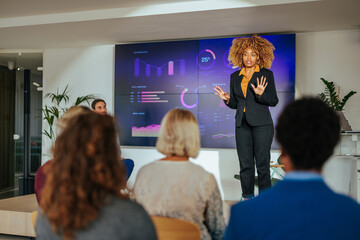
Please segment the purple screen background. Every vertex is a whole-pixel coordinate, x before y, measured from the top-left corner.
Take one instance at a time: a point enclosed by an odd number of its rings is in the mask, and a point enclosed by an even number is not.
[[[194,113],[199,122],[201,138],[201,144],[203,148],[235,148],[235,110],[226,107],[212,89],[217,85],[221,86],[225,91],[229,91],[230,74],[238,69],[228,65],[227,57],[233,38],[212,39],[166,42],[120,45],[116,45],[115,50],[115,112],[121,131],[121,145],[136,146],[155,146],[156,140],[156,132],[163,116],[172,108],[181,108],[189,110]],[[262,35],[275,45],[275,58],[272,65],[279,102],[277,106],[270,109],[275,125],[278,115],[286,104],[294,99],[295,71],[295,34],[285,34],[281,35]],[[274,141],[271,149],[278,149],[278,144]]]

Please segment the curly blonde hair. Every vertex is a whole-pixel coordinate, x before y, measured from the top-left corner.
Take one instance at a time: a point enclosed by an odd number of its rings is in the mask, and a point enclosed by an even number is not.
[[[243,54],[246,49],[250,49],[255,52],[259,56],[259,60],[258,65],[262,68],[264,67],[269,69],[271,67],[274,56],[273,52],[275,48],[272,43],[265,39],[259,36],[255,35],[250,37],[244,38],[236,38],[234,39],[230,48],[228,60],[231,65],[242,68],[244,67],[243,60]]]

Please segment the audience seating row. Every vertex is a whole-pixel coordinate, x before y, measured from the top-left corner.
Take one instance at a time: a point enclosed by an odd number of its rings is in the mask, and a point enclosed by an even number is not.
[[[191,222],[179,219],[162,217],[156,216],[150,216],[155,226],[156,232],[157,232],[158,240],[200,240],[201,236],[199,227],[195,224]],[[31,219],[34,230],[35,230],[36,221],[38,214],[38,210],[34,210],[31,215]]]

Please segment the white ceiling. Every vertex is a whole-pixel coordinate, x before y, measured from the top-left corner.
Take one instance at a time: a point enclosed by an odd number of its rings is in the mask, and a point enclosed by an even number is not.
[[[71,0],[54,1],[44,0],[18,0],[6,1],[0,0],[1,4],[0,13],[1,18],[6,18],[28,16],[51,14],[64,13],[85,11],[98,10],[119,8],[132,7],[140,7],[148,5],[161,4],[181,2],[191,2],[191,0],[135,0],[131,1],[127,0],[78,0],[77,1]]]
[[[252,33],[328,31],[360,28],[360,0],[325,0],[321,1],[303,0],[250,0],[246,1],[234,0],[151,0],[101,0],[64,0],[60,1],[38,0],[16,0],[8,1],[0,0],[0,60],[4,52],[16,52],[20,50],[37,51],[49,48],[81,47],[122,43],[215,37],[220,36],[233,36]]]

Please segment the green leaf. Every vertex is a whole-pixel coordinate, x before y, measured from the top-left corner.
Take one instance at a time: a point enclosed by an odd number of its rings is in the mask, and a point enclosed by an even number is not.
[[[344,106],[351,96],[357,93],[356,91],[352,91],[350,92],[345,96],[344,97],[340,102],[339,105],[339,110],[343,110]]]
[[[69,101],[69,97],[68,95],[69,91],[68,88],[68,84],[63,91],[62,93],[59,93],[59,89],[57,89],[56,93],[48,93],[43,97],[46,98],[50,98],[52,103],[56,103],[57,106],[61,106],[60,105],[63,100],[65,104]]]
[[[87,102],[89,106],[90,104],[90,100],[92,100],[96,98],[96,96],[92,94],[88,94],[90,95],[81,96],[76,99],[74,106],[76,106],[84,102]]]
[[[321,94],[320,98],[322,99],[330,106],[334,109],[336,109],[336,107],[338,100],[337,94],[335,89],[335,85],[334,82],[330,82],[324,79],[325,78],[320,78],[321,80],[325,85],[325,91],[322,93]]]
[[[54,116],[52,116],[54,115],[50,116],[50,121],[49,121],[51,128],[51,130],[54,122]]]
[[[48,131],[44,130],[43,134],[46,136],[50,139],[52,139],[52,136]]]
[[[55,106],[53,106],[49,108],[49,113],[56,117],[58,119],[60,116],[59,109]]]
[[[58,87],[56,93],[48,93],[43,97],[45,98],[49,98],[54,106],[50,106],[46,105],[45,106],[42,110],[43,114],[43,119],[47,122],[49,126],[48,130],[43,130],[43,134],[49,138],[49,139],[54,141],[54,138],[56,138],[56,134],[54,132],[54,127],[55,120],[61,118],[62,114],[68,110],[68,107],[64,106],[65,105],[69,102],[69,92],[68,85],[63,89],[65,90],[60,91]],[[96,98],[96,96],[92,94],[87,95],[83,96],[77,98],[75,103],[74,106],[78,105],[84,102],[87,102],[89,106],[90,104],[90,100],[92,100]]]
[[[318,94],[318,95],[320,98],[322,100],[327,103],[330,107],[337,111],[341,111],[346,103],[350,97],[356,93],[356,92],[353,91],[349,92],[340,102],[340,98],[336,91],[336,88],[334,82],[330,82],[324,79],[325,78],[320,78],[320,79],[325,85],[325,89],[323,93]]]

